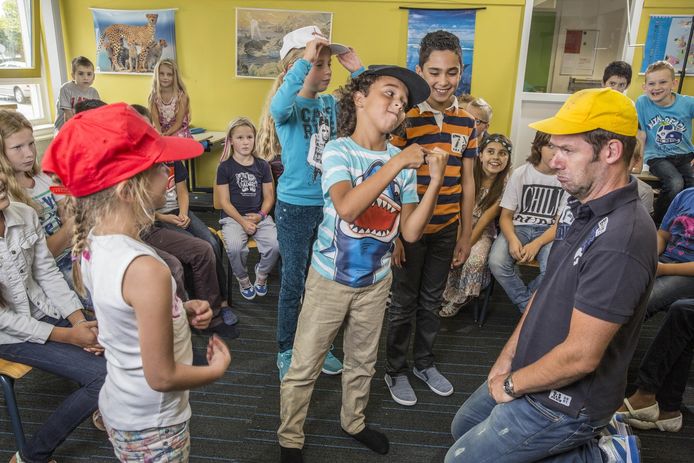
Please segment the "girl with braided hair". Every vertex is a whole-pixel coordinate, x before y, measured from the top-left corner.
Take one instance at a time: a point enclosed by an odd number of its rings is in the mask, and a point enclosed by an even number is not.
[[[66,124],[48,148],[43,160],[43,170],[56,174],[69,194],[68,205],[75,222],[72,251],[75,288],[81,292],[89,290],[93,297],[95,313],[100,324],[99,343],[106,348],[108,375],[99,396],[99,406],[116,456],[122,461],[155,461],[187,462],[190,450],[188,389],[211,383],[224,374],[231,360],[228,348],[218,336],[211,337],[207,346],[207,366],[192,366],[193,356],[189,324],[198,329],[206,329],[213,315],[208,301],[192,300],[183,303],[176,295],[175,283],[166,264],[140,237],[143,229],[152,224],[155,210],[163,205],[168,178],[168,163],[200,155],[203,149],[199,143],[184,137],[162,137],[133,109],[122,102],[78,114]]]

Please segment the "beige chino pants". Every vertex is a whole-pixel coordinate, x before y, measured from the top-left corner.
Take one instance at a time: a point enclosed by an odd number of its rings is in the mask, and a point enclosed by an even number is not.
[[[392,273],[376,284],[362,288],[352,288],[324,278],[310,267],[304,299],[300,314],[293,349],[291,365],[281,385],[281,423],[278,433],[280,445],[287,448],[302,448],[304,443],[303,428],[315,382],[319,375],[327,353],[340,328],[344,325],[341,423],[342,428],[350,434],[357,434],[365,428],[364,412],[369,398],[371,380],[374,374],[378,348],[387,297],[391,286]]]

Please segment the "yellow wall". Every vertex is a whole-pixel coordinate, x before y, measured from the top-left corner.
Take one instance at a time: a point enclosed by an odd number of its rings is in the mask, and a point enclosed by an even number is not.
[[[644,44],[647,36],[649,20],[651,15],[694,15],[694,3],[690,0],[645,0],[637,37],[636,44]],[[628,92],[629,96],[634,99],[643,93],[642,86],[644,79],[644,75],[637,75],[641,67],[644,55],[644,47],[638,47],[635,51],[632,67],[634,70],[634,76],[632,80],[632,84]],[[694,95],[694,77],[686,77],[682,90],[682,94],[690,95]]]
[[[271,85],[271,80],[235,78],[235,7],[244,7],[328,11],[333,12],[332,40],[354,47],[365,64],[406,64],[407,11],[398,8],[405,3],[393,0],[353,1],[291,1],[287,0],[257,1],[200,0],[194,1],[148,0],[62,0],[60,4],[67,59],[80,54],[94,59],[96,46],[90,7],[117,9],[151,9],[177,7],[176,18],[177,60],[190,95],[194,125],[221,131],[234,116],[245,115],[257,122],[266,95]],[[524,0],[489,0],[481,4],[487,8],[478,12],[477,17],[472,85],[472,93],[483,97],[495,108],[492,130],[506,133],[510,131],[521,31]],[[103,99],[109,102],[145,103],[151,88],[151,76],[97,74],[95,85]],[[469,1],[409,2],[405,5],[435,8],[481,6]],[[333,82],[330,91],[346,80],[349,74],[334,60]]]

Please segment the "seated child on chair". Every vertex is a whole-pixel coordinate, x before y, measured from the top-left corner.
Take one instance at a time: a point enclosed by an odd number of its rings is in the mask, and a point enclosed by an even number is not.
[[[248,300],[268,294],[267,283],[268,275],[279,257],[279,249],[276,226],[272,218],[268,215],[275,201],[273,178],[268,163],[256,156],[255,146],[256,130],[248,118],[240,117],[231,122],[227,131],[224,149],[217,171],[217,179],[214,191],[215,203],[222,209],[220,222],[224,239],[232,270],[238,280],[242,296]],[[255,267],[255,283],[251,283],[246,266],[248,252],[248,239],[252,236],[256,242],[260,255],[260,261]]]

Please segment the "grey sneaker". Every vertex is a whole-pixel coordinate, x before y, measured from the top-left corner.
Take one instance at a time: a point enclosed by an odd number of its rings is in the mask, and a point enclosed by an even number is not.
[[[432,391],[441,396],[450,396],[454,391],[452,384],[438,371],[436,367],[432,365],[432,366],[423,370],[417,370],[417,368],[413,368],[413,374],[427,384]]]
[[[417,400],[415,393],[410,384],[408,377],[405,375],[392,376],[386,373],[384,377],[387,386],[394,401],[401,405],[408,406],[412,406],[416,404]]]

